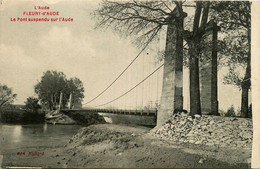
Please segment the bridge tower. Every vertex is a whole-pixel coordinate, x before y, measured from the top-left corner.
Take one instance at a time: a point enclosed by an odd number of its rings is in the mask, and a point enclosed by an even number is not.
[[[182,35],[174,24],[169,24],[167,29],[166,46],[164,62],[163,85],[160,108],[157,115],[157,126],[161,125],[168,120],[175,110],[183,110],[183,39]],[[209,44],[210,48],[206,47],[204,48],[211,49],[203,51],[203,55],[205,55],[207,59],[200,62],[200,79],[201,101],[202,114],[207,114],[218,115],[218,104],[217,75],[217,40],[218,32],[220,29],[212,19],[207,25],[205,38],[205,44]],[[177,22],[181,22],[183,27],[183,18],[185,17],[181,17]]]
[[[218,32],[221,28],[216,25],[218,24],[212,20],[208,22],[206,30],[206,34],[204,36],[204,44],[207,44],[202,52],[203,57],[204,59],[200,61],[200,80],[201,102],[201,108],[202,114],[207,114],[218,115],[218,86],[218,79],[217,81],[218,76],[217,65],[218,65],[217,60],[217,42]]]
[[[183,38],[182,33],[180,33],[175,24],[172,23],[176,22],[180,23],[180,26],[183,27],[183,21],[187,14],[185,13],[179,14],[177,8],[173,9],[174,16],[178,16],[178,20],[172,19],[174,18],[169,18],[169,23],[167,28],[166,43],[164,62],[163,83],[161,100],[160,107],[158,111],[157,118],[157,126],[159,126],[166,122],[173,113],[175,109],[182,110],[183,108]]]

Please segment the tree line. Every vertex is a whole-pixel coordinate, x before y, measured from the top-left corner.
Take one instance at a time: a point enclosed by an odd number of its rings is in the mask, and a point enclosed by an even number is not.
[[[38,97],[31,96],[26,99],[24,108],[29,110],[36,111],[41,108],[45,108],[51,110],[57,109],[59,103],[60,97],[60,93],[63,93],[62,102],[62,107],[65,108],[69,100],[70,94],[72,94],[72,102],[75,106],[76,104],[80,105],[84,96],[84,87],[82,82],[79,78],[75,77],[67,79],[65,74],[62,72],[49,70],[44,72],[42,77],[40,81],[34,86],[34,90],[37,96]],[[17,95],[13,93],[13,90],[6,85],[0,85],[0,110],[5,107],[7,107],[16,99]]]

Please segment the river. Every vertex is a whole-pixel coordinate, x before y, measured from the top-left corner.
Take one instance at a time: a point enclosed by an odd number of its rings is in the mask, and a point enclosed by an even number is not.
[[[39,124],[22,125],[18,124],[4,124],[0,123],[0,167],[13,166],[41,166],[49,160],[53,155],[52,149],[64,146],[68,141],[82,126],[76,125],[61,125]]]

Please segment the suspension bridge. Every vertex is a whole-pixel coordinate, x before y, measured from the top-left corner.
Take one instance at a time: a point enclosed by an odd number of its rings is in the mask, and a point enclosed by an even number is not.
[[[160,99],[162,91],[162,85],[163,73],[164,61],[157,60],[160,56],[163,44],[160,36],[152,42],[146,45],[130,60],[128,64],[115,78],[111,83],[107,84],[107,86],[96,94],[96,96],[86,102],[82,104],[83,109],[71,110],[65,110],[68,111],[74,111],[88,113],[104,113],[111,114],[126,115],[141,116],[148,117],[146,116],[154,117],[156,123],[157,114],[159,107],[160,103]]]
[[[107,85],[107,87],[97,93],[95,97],[82,104],[83,109],[70,111],[83,111],[88,114],[92,112],[101,113],[116,114],[142,116],[152,116],[157,118],[157,124],[162,124],[176,110],[189,109],[189,97],[182,97],[189,94],[188,80],[184,84],[185,79],[183,75],[183,39],[180,32],[178,30],[174,25],[169,25],[167,28],[166,35],[161,35],[154,40],[146,44],[137,55],[133,57],[129,63],[121,73],[117,75],[115,79]],[[207,112],[214,112],[218,110],[217,89],[217,54],[216,50],[217,32],[216,25],[214,22],[210,22],[209,27],[208,42],[214,44],[209,55],[210,61],[202,65],[200,76],[201,79],[202,111]],[[164,50],[164,54],[160,52]],[[157,58],[163,58],[161,60]]]

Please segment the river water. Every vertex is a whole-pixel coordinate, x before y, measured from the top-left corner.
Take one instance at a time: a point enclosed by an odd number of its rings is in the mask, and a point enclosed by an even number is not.
[[[34,124],[26,125],[14,124],[16,125],[10,124],[4,124],[0,123],[0,168],[6,166],[28,166],[27,163],[30,163],[30,159],[33,158],[43,156],[41,157],[48,155],[45,153],[51,149],[64,146],[69,140],[82,126],[76,125],[62,125],[40,124]]]

